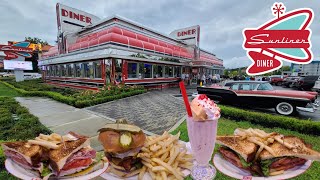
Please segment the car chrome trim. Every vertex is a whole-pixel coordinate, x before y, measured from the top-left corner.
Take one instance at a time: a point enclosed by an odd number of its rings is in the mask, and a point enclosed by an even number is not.
[[[289,96],[280,96],[268,95],[254,94],[239,94],[235,92],[238,96],[252,96],[267,97],[281,98],[290,99],[305,100],[310,101],[310,99],[306,98],[291,97]]]

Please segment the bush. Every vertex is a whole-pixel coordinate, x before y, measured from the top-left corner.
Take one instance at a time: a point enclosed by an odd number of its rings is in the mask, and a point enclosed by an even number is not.
[[[255,112],[227,106],[219,105],[221,109],[221,113],[223,117],[234,120],[241,121],[248,121],[252,123],[257,124],[263,125],[263,126],[272,128],[273,127],[278,127],[292,130],[297,131],[301,133],[308,134],[320,135],[320,123],[309,120],[303,120],[291,117],[289,117],[278,115],[266,114],[268,113]]]
[[[48,97],[60,102],[74,106],[78,108],[82,108],[111,101],[134,95],[140,94],[146,92],[143,86],[133,86],[117,85],[119,86],[112,85],[108,85],[104,87],[98,91],[93,91],[89,90],[85,91],[73,91],[69,89],[65,90],[66,94],[73,92],[73,95],[64,95],[57,92],[47,91],[39,91],[39,88],[36,88],[35,82],[41,82],[35,81],[31,81],[31,87],[27,87],[26,83],[21,82],[23,85],[19,83],[7,82],[0,82],[5,85],[15,90],[24,96],[29,96]],[[40,85],[44,88],[41,89],[52,89],[53,87],[48,88],[44,85]],[[17,86],[22,87],[17,89]]]
[[[29,112],[25,107],[20,106],[18,102],[17,102],[12,98],[7,98],[0,97],[0,111],[1,115],[0,120],[0,140],[11,140],[9,139],[25,140],[37,137],[41,133],[48,134],[52,132],[39,122],[38,118],[31,114]],[[13,117],[14,114],[17,117]]]

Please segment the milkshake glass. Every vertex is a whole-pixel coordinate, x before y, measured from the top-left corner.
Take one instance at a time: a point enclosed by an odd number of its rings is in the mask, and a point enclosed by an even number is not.
[[[205,96],[207,98],[205,103],[206,103],[203,107],[199,109],[199,101],[201,101],[201,98],[196,97],[191,104],[191,108],[193,112],[193,117],[187,117],[187,124],[189,140],[190,142],[193,155],[196,161],[196,164],[191,171],[191,175],[193,179],[200,180],[213,179],[216,174],[216,170],[213,166],[209,164],[214,150],[217,132],[217,128],[218,120],[220,117],[220,110],[210,99]],[[201,107],[204,103],[200,102]],[[210,111],[206,110],[206,106]],[[193,107],[197,105],[197,108]],[[207,116],[204,115],[205,112]],[[213,115],[211,116],[207,114]]]

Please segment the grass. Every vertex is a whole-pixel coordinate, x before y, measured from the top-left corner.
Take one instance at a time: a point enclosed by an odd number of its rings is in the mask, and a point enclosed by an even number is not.
[[[308,143],[312,144],[314,149],[318,151],[320,151],[320,144],[319,142],[320,138],[319,136],[315,136],[299,133],[295,131],[288,130],[281,128],[266,128],[260,125],[256,125],[249,122],[243,121],[235,121],[223,118],[220,118],[218,124],[218,135],[229,135],[233,134],[234,130],[237,128],[258,128],[266,131],[267,132],[274,132],[272,131],[278,132],[285,135],[293,135],[299,137],[303,139]],[[313,162],[312,166],[303,174],[297,177],[293,178],[295,180],[314,180],[319,179],[320,175],[320,162]],[[184,141],[189,141],[187,130],[186,122],[184,121],[176,130],[172,132],[172,134],[176,134],[180,131],[181,132],[180,139]],[[234,178],[231,178],[223,174],[218,171],[217,174],[216,179],[220,180],[231,180]],[[214,154],[216,153],[218,148],[219,148],[219,145],[216,145],[215,149]],[[188,177],[187,179],[192,179]]]
[[[21,96],[20,93],[19,93],[16,91],[8,87],[1,83],[0,84],[0,96],[10,97],[14,97]]]

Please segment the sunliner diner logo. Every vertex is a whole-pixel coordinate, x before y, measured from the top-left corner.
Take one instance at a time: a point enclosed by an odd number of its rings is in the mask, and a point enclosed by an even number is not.
[[[270,21],[265,23],[257,29],[251,28],[247,28],[243,30],[244,43],[243,48],[247,51],[247,55],[253,62],[247,69],[247,74],[252,75],[259,75],[274,71],[282,67],[283,61],[299,64],[307,64],[311,62],[313,58],[313,55],[311,51],[311,43],[310,39],[312,32],[309,26],[313,20],[313,10],[308,8],[298,9],[285,13],[286,7],[281,3],[274,3],[271,8],[272,12],[276,17]]]
[[[33,52],[33,49],[29,48],[30,42],[21,42],[11,45],[0,45],[0,51],[3,51],[6,55],[5,59],[7,60],[14,59],[18,58],[18,56],[26,57],[28,58],[32,57],[31,53]]]

